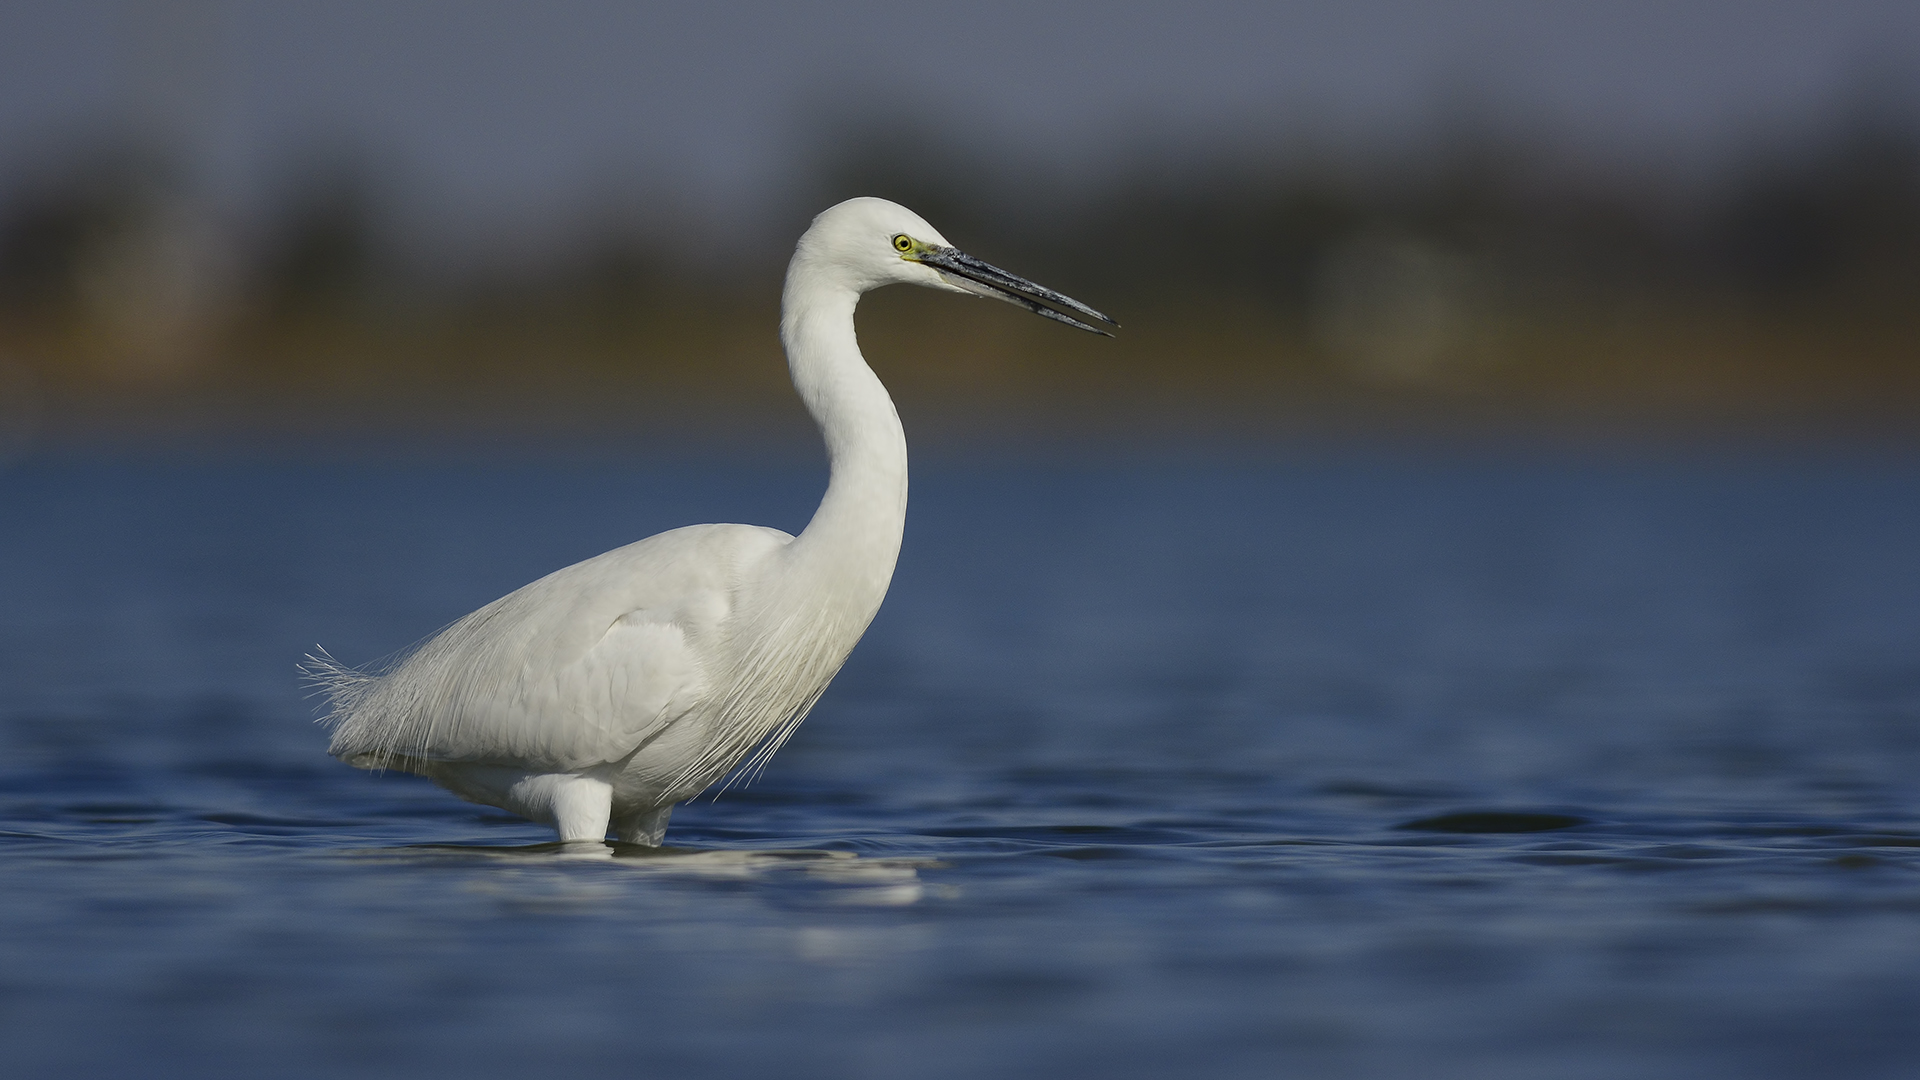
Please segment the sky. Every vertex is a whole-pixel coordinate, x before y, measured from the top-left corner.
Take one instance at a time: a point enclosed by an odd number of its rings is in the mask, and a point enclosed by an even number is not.
[[[208,198],[238,217],[262,213],[293,176],[333,153],[372,163],[427,242],[478,247],[534,243],[604,203],[695,221],[760,223],[817,157],[823,136],[851,118],[909,115],[957,138],[950,147],[901,146],[901,154],[936,159],[944,152],[1003,155],[1073,183],[1091,183],[1146,150],[1300,139],[1379,147],[1420,140],[1464,108],[1588,160],[1696,172],[1775,132],[1814,128],[1868,81],[1920,101],[1920,5],[1908,0],[1616,0],[1582,3],[1553,0],[1304,0],[1294,3],[878,2],[654,4],[581,0],[331,0],[324,4],[235,0],[15,0],[0,7],[0,195],[115,124],[168,135]]]

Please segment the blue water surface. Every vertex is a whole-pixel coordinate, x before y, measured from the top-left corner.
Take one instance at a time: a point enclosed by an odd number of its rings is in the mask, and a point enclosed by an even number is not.
[[[0,1071],[7,1076],[290,1076],[983,1077],[1860,1078],[1920,1076],[1920,458],[1840,452],[1605,454],[1342,450],[1256,456],[948,462],[919,467],[905,551],[888,605],[815,714],[756,784],[678,810],[664,851],[571,858],[541,829],[403,776],[362,774],[328,759],[294,666],[317,642],[348,662],[370,661],[546,571],[669,526],[716,519],[802,527],[823,476],[790,464],[648,464],[646,456],[334,459],[280,455],[46,455],[0,471]]]

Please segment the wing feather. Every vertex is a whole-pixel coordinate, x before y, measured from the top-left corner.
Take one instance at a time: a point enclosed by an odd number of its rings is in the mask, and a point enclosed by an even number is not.
[[[321,661],[311,670],[331,698],[332,754],[361,767],[409,769],[409,762],[491,762],[567,772],[621,760],[713,696],[714,657],[724,649],[740,584],[757,561],[792,539],[777,530],[727,525],[673,530],[557,571],[466,616],[415,649],[384,673],[356,671]]]

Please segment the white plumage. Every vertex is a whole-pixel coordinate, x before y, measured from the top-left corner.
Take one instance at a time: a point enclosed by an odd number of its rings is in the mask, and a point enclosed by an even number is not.
[[[799,537],[752,525],[702,525],[672,530],[559,570],[462,618],[382,672],[345,669],[322,654],[307,666],[330,699],[331,753],[356,767],[418,772],[465,798],[553,825],[563,841],[603,841],[610,829],[625,843],[659,844],[673,805],[702,791],[749,759],[762,765],[807,714],[873,618],[889,585],[901,541],[908,492],[904,434],[891,400],[858,351],[852,317],[860,294],[889,283],[909,283],[1000,298],[1070,325],[1105,333],[1054,308],[1113,323],[1088,307],[957,252],[925,221],[898,204],[862,197],[819,214],[798,244],[783,292],[781,332],[794,385],[823,433],[830,462],[829,490]]]

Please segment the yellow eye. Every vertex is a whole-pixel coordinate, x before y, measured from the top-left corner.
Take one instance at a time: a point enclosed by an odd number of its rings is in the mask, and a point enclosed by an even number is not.
[[[912,251],[915,245],[914,241],[905,234],[898,234],[893,237],[892,242],[893,247],[898,251],[902,253],[906,253]]]

